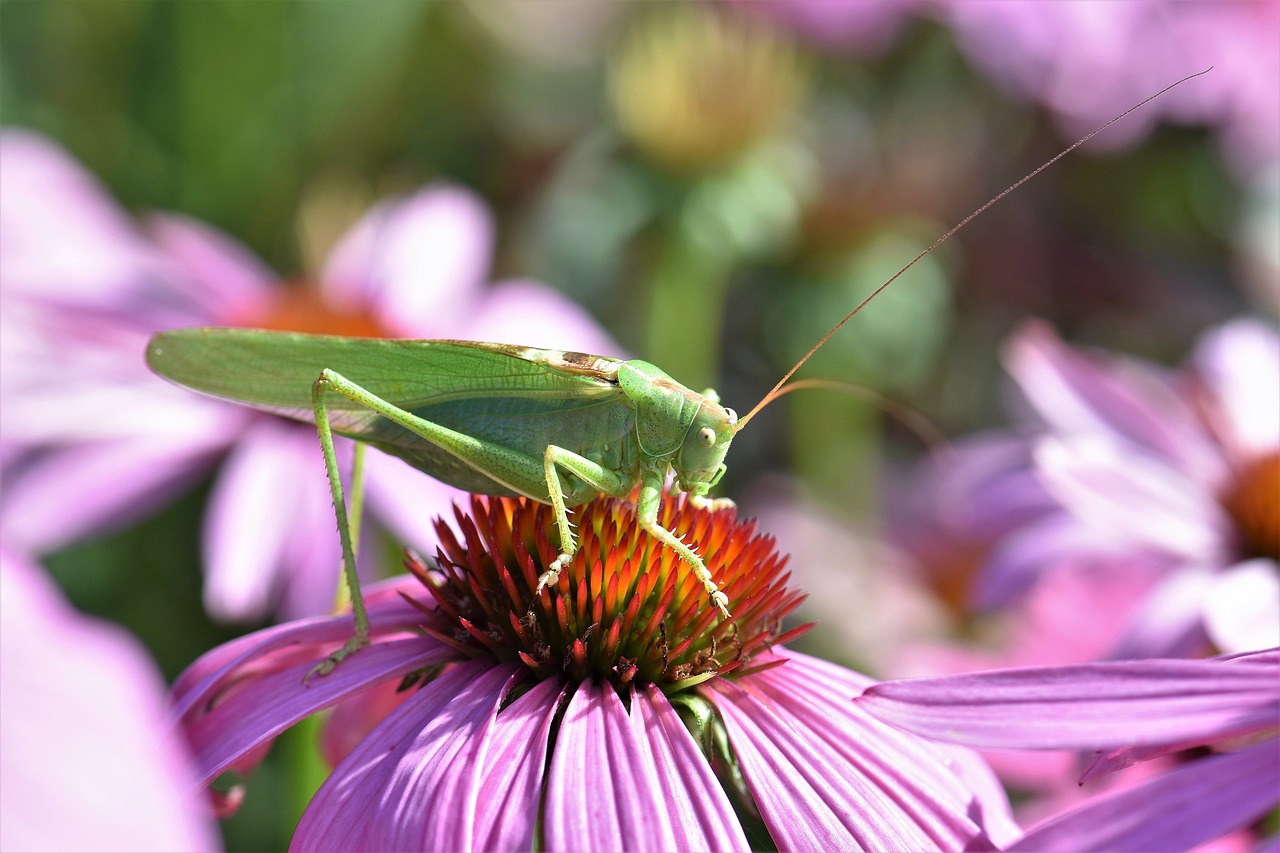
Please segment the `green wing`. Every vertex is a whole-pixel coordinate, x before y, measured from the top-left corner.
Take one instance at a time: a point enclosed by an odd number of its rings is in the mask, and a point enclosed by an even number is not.
[[[554,443],[596,459],[601,446],[615,445],[631,430],[630,407],[616,405],[625,398],[615,379],[619,362],[605,357],[479,342],[351,338],[235,328],[196,328],[157,333],[148,344],[147,361],[154,372],[186,387],[298,420],[314,422],[310,389],[324,368],[331,369],[389,403],[443,425],[539,458],[547,444]],[[474,491],[504,494],[480,471],[467,469],[448,454],[366,408],[334,393],[326,397],[332,426],[337,433],[368,442],[451,484]]]
[[[559,400],[613,397],[621,393],[613,380],[619,363],[614,359],[507,345],[464,341],[353,338],[237,328],[197,328],[158,333],[148,342],[147,363],[158,374],[186,387],[299,420],[312,421],[311,387],[323,369],[331,369],[387,401],[407,410],[449,401],[501,397]],[[334,412],[334,428],[356,428],[368,410],[336,395],[328,404]]]

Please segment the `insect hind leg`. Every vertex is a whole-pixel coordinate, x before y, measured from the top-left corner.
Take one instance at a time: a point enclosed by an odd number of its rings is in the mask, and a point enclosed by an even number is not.
[[[330,371],[325,370],[312,386],[312,399],[317,431],[321,445],[337,523],[343,559],[343,572],[351,603],[355,625],[353,634],[343,646],[311,670],[304,679],[304,683],[313,675],[326,676],[344,659],[368,644],[369,622],[356,571],[354,540],[342,485],[328,412],[324,399],[325,394],[334,389]]]

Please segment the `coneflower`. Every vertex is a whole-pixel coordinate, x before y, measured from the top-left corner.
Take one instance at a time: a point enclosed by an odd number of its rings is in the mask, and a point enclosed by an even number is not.
[[[350,617],[314,618],[271,628],[213,650],[194,664],[175,685],[175,713],[186,731],[207,786],[226,770],[248,771],[279,732],[317,711],[342,703],[329,720],[329,752],[345,753],[304,814],[292,842],[299,849],[807,849],[968,849],[1002,843],[1017,835],[1005,798],[987,767],[970,752],[902,733],[848,703],[871,679],[781,646],[810,626],[784,630],[782,621],[800,600],[771,541],[728,510],[708,511],[674,499],[665,501],[660,522],[693,544],[732,603],[734,619],[722,620],[685,564],[637,528],[632,503],[604,498],[584,507],[576,520],[583,546],[554,587],[531,599],[539,574],[556,556],[549,509],[529,501],[473,498],[469,515],[457,512],[457,530],[438,524],[442,544],[434,564],[410,556],[410,576],[381,585],[368,595],[372,643],[327,676],[303,680],[350,632]]]

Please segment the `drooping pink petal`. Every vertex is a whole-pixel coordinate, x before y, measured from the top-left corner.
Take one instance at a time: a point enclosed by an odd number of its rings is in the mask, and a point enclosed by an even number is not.
[[[641,733],[640,709],[634,696],[630,715],[610,684],[580,683],[562,719],[549,771],[543,829],[548,850],[640,850],[715,849],[742,839],[729,834],[719,819],[707,827],[692,818],[699,813],[690,798],[724,796],[709,774],[695,771],[710,788],[686,789],[675,774],[658,775],[657,763],[668,749],[680,749],[681,737],[666,725]],[[720,815],[725,804],[714,807]]]
[[[356,311],[374,308],[383,326],[407,337],[456,337],[458,328],[465,325],[475,294],[488,278],[494,239],[492,216],[479,198],[463,188],[440,185],[423,189],[405,199],[381,203],[370,210],[336,246],[323,273],[324,295],[340,306]]]
[[[963,675],[884,682],[869,687],[855,703],[881,719],[924,736],[973,746],[1040,749],[1102,749],[1170,743],[1189,745],[1248,735],[1275,726],[1280,712],[1280,683],[1275,665],[1242,662],[1229,665],[1219,661],[1145,660],[1052,667],[1027,667]]]
[[[325,762],[335,768],[391,713],[413,695],[411,691],[403,690],[399,682],[389,680],[373,686],[340,702],[330,710],[324,721],[318,744],[318,748]]]
[[[518,669],[486,659],[460,664],[418,690],[369,735],[329,777],[308,806],[291,843],[292,850],[408,850],[469,849],[473,844],[478,779],[487,741],[485,736]],[[538,803],[533,796],[521,805],[528,814],[524,823],[530,831],[522,846],[530,845]]]
[[[5,701],[0,726],[0,848],[6,850],[214,850],[221,846],[198,798],[187,797],[195,777],[182,745],[164,725],[164,683],[154,664],[134,639],[114,626],[81,616],[70,608],[40,570],[6,549],[0,551],[0,693]]]
[[[945,747],[941,753],[932,752],[940,745],[903,736],[895,729],[863,713],[846,714],[846,696],[856,693],[872,682],[868,677],[821,659],[786,650],[789,664],[760,673],[778,703],[836,740],[836,751],[846,749],[838,734],[831,735],[819,722],[823,710],[827,719],[843,719],[861,742],[882,744],[886,756],[868,764],[889,779],[901,773],[903,795],[899,800],[904,812],[921,823],[944,848],[968,843],[983,833],[996,844],[1016,836],[1021,829],[1013,822],[1007,797],[983,760],[970,750]]]
[[[1280,751],[1274,739],[1235,752],[1197,760],[1138,785],[1093,798],[1080,807],[1038,825],[1008,849],[1030,851],[1129,850],[1188,850],[1253,823],[1280,804]]]
[[[293,665],[232,686],[225,695],[215,697],[216,704],[187,715],[184,726],[198,766],[201,784],[207,784],[245,755],[304,718],[380,681],[401,677],[417,669],[445,662],[454,656],[452,650],[426,638],[411,638],[374,643],[346,659],[328,675],[308,677],[316,665],[325,659],[323,655],[311,657]]]
[[[945,769],[951,762],[925,740],[897,736],[892,729],[850,708],[843,694],[862,688],[869,680],[844,670],[788,651],[788,663],[734,682],[714,681],[707,693],[720,712],[753,797],[775,842],[784,849],[906,849],[961,848],[971,844],[995,843],[1016,833],[1001,792],[999,802],[981,802],[963,778]],[[989,794],[999,786],[987,785],[982,789]]]
[[[351,634],[353,622],[350,615],[317,617],[274,626],[237,638],[202,655],[174,681],[171,717],[181,719],[201,706],[212,703],[222,693],[244,677],[293,665],[301,661],[322,658],[338,648]],[[371,640],[411,635],[422,622],[422,611],[402,598],[401,593],[421,592],[420,583],[412,577],[403,576],[366,588],[365,597],[370,623]]]

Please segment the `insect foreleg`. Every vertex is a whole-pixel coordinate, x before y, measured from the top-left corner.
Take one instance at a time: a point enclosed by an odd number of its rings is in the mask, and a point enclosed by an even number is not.
[[[693,570],[695,575],[725,618],[732,618],[728,608],[728,598],[717,586],[701,557],[674,534],[657,523],[657,515],[663,492],[664,476],[662,470],[645,471],[637,503],[638,524],[649,534],[674,550]],[[717,501],[701,498],[711,506]]]
[[[578,454],[557,446],[549,445],[544,454],[544,471],[549,497],[559,534],[561,552],[549,568],[540,576],[533,598],[537,600],[544,588],[557,582],[561,570],[566,567],[577,550],[577,541],[570,524],[557,468],[573,474],[600,491],[615,497],[627,494],[634,485],[630,478],[606,468]]]

